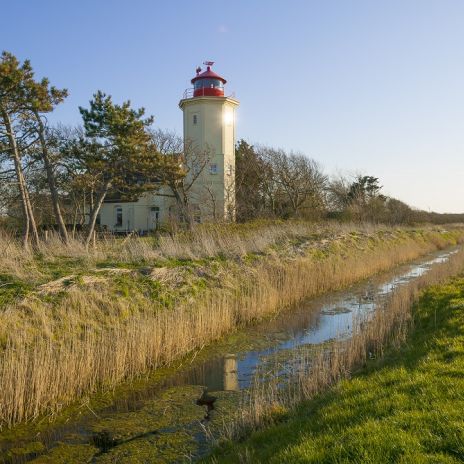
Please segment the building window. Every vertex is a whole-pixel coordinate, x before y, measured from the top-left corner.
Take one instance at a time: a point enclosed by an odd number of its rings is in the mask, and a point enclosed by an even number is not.
[[[149,229],[157,230],[159,228],[160,222],[160,208],[156,206],[150,208],[150,221],[151,223]]]
[[[218,165],[214,163],[210,165],[210,174],[217,174],[218,172]]]
[[[121,227],[123,223],[123,212],[122,207],[116,207],[115,210],[115,227]]]
[[[195,113],[193,116],[193,124],[196,125],[197,125],[198,119],[198,117]]]

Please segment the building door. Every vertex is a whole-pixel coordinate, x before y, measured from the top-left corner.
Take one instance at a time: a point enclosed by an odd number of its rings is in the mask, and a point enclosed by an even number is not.
[[[149,230],[156,230],[159,228],[160,224],[160,208],[158,207],[151,207],[150,209],[149,222]]]

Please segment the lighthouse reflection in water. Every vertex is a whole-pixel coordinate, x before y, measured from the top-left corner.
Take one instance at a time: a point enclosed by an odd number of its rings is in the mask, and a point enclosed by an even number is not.
[[[240,389],[238,379],[238,369],[237,356],[234,354],[228,354],[223,357],[220,357],[210,361],[207,365],[199,366],[189,372],[189,378],[188,383],[195,385],[203,385],[207,387],[209,391],[237,391]]]

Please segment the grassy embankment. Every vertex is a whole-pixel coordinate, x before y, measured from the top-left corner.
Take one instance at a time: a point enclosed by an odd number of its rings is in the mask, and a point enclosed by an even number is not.
[[[270,314],[303,298],[343,287],[368,276],[431,251],[462,242],[464,238],[464,228],[450,228],[446,231],[429,228],[420,230],[291,223],[265,223],[255,225],[200,228],[194,234],[163,237],[157,240],[136,238],[101,242],[88,254],[77,241],[66,248],[54,241],[41,245],[39,252],[27,254],[14,240],[3,238],[0,242],[0,388],[0,423],[7,426],[58,410],[62,405],[99,388],[109,388],[146,370],[163,366],[243,325]]]
[[[464,277],[457,277],[444,284],[429,287],[422,295],[418,304],[412,308],[412,331],[401,347],[391,348],[380,358],[367,360],[365,366],[352,379],[339,381],[332,389],[298,405],[279,417],[280,422],[262,431],[255,432],[240,444],[230,443],[217,450],[209,462],[220,463],[361,463],[365,464],[400,463],[456,463],[464,461]]]

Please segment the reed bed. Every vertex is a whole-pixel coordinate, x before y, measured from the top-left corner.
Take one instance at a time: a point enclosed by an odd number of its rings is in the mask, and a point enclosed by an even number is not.
[[[243,256],[249,253],[260,253],[270,246],[299,237],[306,237],[316,234],[332,234],[341,233],[345,230],[356,230],[367,233],[373,229],[370,225],[352,227],[340,225],[324,226],[301,222],[275,223],[262,222],[246,227],[221,225],[221,224],[200,226],[191,232],[181,232],[174,234],[162,234],[158,237],[140,237],[133,235],[124,238],[120,238],[105,234],[97,240],[95,246],[87,250],[81,237],[71,238],[65,245],[57,234],[49,233],[47,239],[40,242],[36,249],[25,249],[17,238],[0,231],[0,274],[6,274],[18,279],[29,279],[39,282],[45,277],[42,263],[37,263],[37,256],[47,263],[61,262],[63,259],[79,261],[82,267],[95,267],[99,262],[108,261],[131,263],[135,264],[173,259],[198,259],[219,256],[232,257]]]
[[[259,221],[248,224],[210,224],[200,225],[190,232],[183,231],[172,234],[164,233],[156,237],[139,237],[135,234],[120,238],[109,235],[102,235],[96,242],[95,246],[87,250],[81,237],[70,238],[65,245],[57,234],[49,233],[47,239],[40,242],[36,249],[25,249],[18,239],[0,230],[0,273],[7,273],[20,278],[41,278],[42,272],[36,261],[38,255],[45,261],[59,260],[63,258],[81,260],[82,265],[93,266],[100,261],[115,260],[120,262],[135,263],[167,259],[199,259],[220,256],[232,258],[243,256],[249,253],[262,253],[272,246],[296,239],[324,237],[328,239],[355,231],[361,234],[372,234],[379,230],[395,230],[384,226],[370,224],[328,223],[312,223],[301,221],[278,222],[274,221]]]
[[[430,231],[420,234],[392,234],[371,246],[355,247],[350,251],[327,253],[320,256],[305,254],[287,260],[271,255],[255,264],[230,264],[231,274],[227,276],[227,285],[204,290],[197,298],[181,299],[170,306],[141,293],[126,297],[112,293],[105,282],[89,288],[82,286],[72,286],[55,299],[45,298],[34,294],[21,301],[6,307],[0,315],[0,424],[10,427],[20,422],[32,420],[43,414],[54,414],[73,400],[101,388],[111,388],[123,380],[132,378],[148,370],[164,366],[236,329],[314,295],[341,288],[373,274],[437,249],[461,242],[464,237],[462,230],[456,229],[452,234]],[[331,358],[333,363],[342,363],[343,351]],[[223,243],[207,253],[215,252],[221,247],[228,247],[227,243]]]
[[[421,292],[424,288],[442,283],[452,276],[462,273],[464,269],[464,250],[460,249],[458,253],[450,257],[449,261],[436,265],[424,275],[397,289],[384,301],[379,306],[372,317],[365,317],[355,322],[351,339],[333,342],[330,347],[326,346],[296,358],[293,363],[293,371],[285,379],[267,374],[267,381],[257,378],[251,390],[243,398],[240,406],[235,414],[224,423],[219,433],[209,431],[208,436],[217,442],[225,439],[236,440],[247,436],[250,432],[271,424],[282,412],[291,410],[303,401],[311,399],[340,380],[349,377],[370,359],[382,356],[387,348],[397,348],[403,344],[414,325],[414,305],[418,300]],[[250,462],[245,455],[242,462]]]

